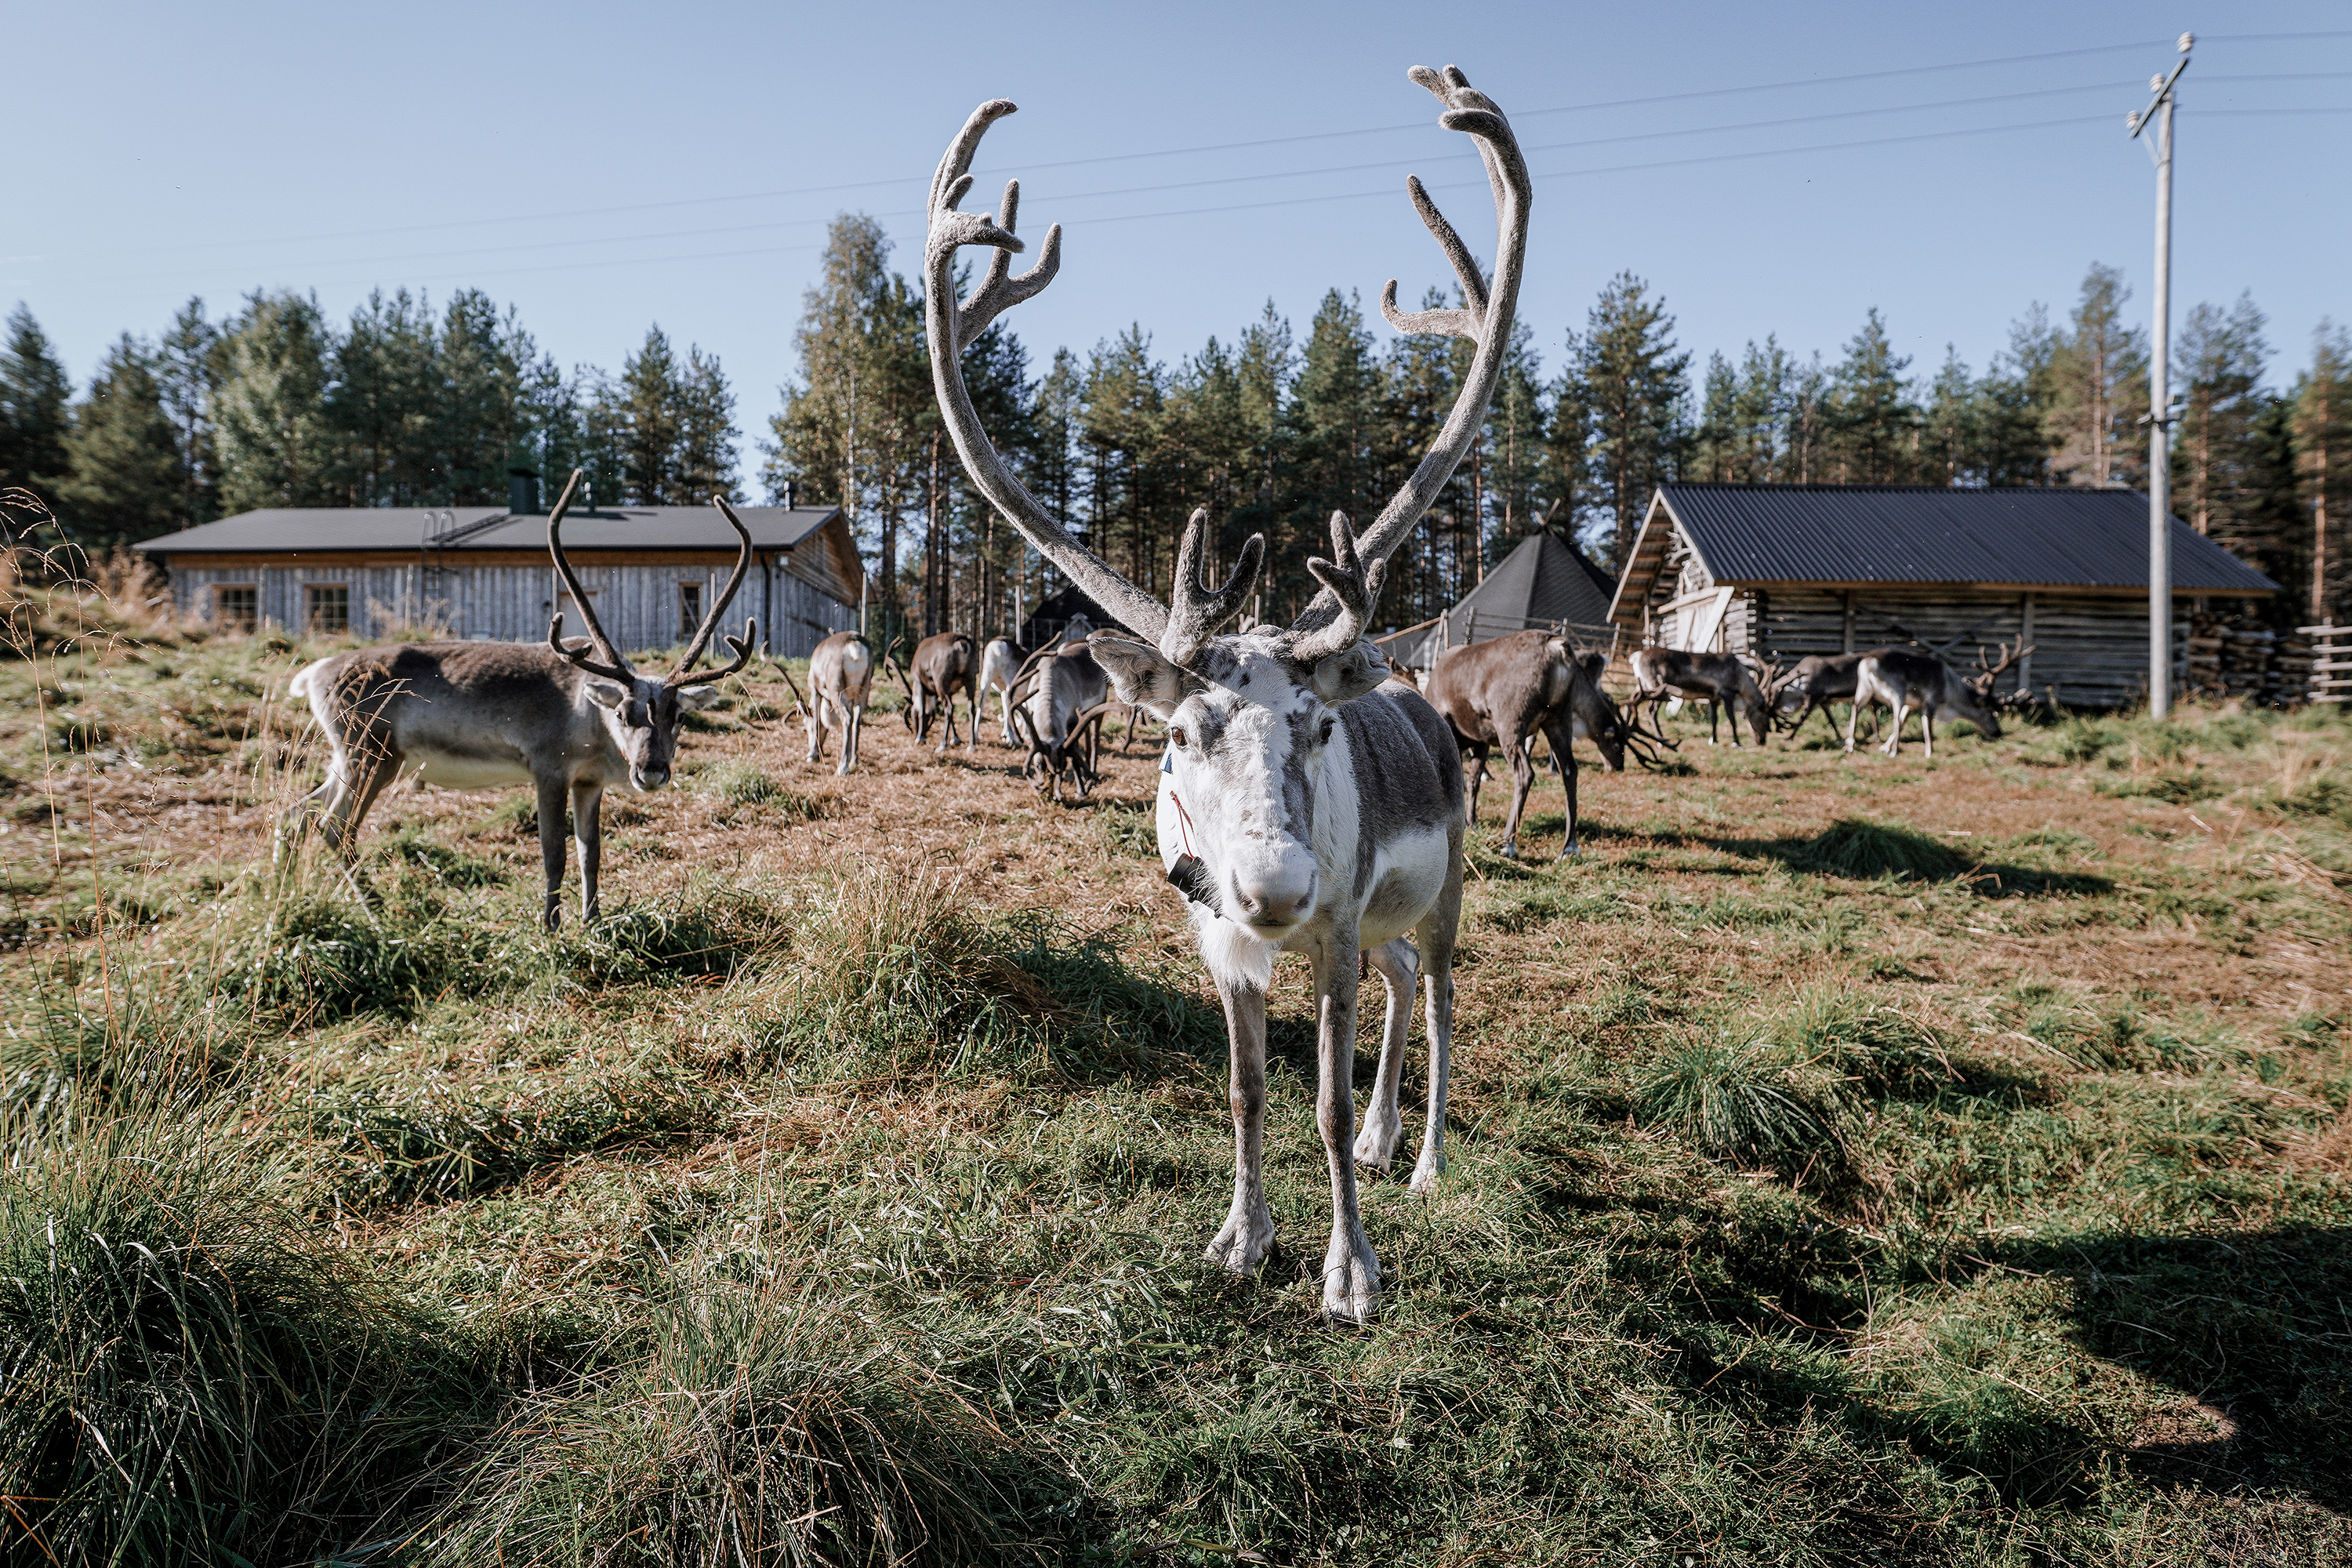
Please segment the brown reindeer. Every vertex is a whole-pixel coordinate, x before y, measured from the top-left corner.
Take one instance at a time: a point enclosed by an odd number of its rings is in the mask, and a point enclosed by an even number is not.
[[[1885,656],[1898,650],[1889,646],[1859,653],[1805,657],[1770,688],[1769,696],[1776,717],[1797,714],[1785,727],[1792,740],[1817,710],[1824,713],[1835,735],[1837,729],[1832,705],[1836,701],[1854,702],[1861,661],[1866,658]]]
[[[843,776],[855,770],[864,714],[869,703],[877,662],[870,643],[857,632],[841,631],[822,639],[812,652],[809,666],[811,695],[803,705],[809,742],[807,762],[822,763],[826,730],[837,730],[841,736],[841,758],[835,773]]]
[[[1500,849],[1505,858],[1517,858],[1517,830],[1536,773],[1529,750],[1538,732],[1546,738],[1561,770],[1567,813],[1562,858],[1580,852],[1576,834],[1578,763],[1570,742],[1580,734],[1594,741],[1611,772],[1623,771],[1623,719],[1598,683],[1606,656],[1572,649],[1566,638],[1531,629],[1451,649],[1441,655],[1426,686],[1425,698],[1452,726],[1464,751],[1475,757],[1465,821],[1473,825],[1490,752],[1498,748],[1512,767],[1514,789]]]
[[[296,674],[289,691],[306,700],[333,750],[324,783],[280,819],[280,854],[298,853],[313,814],[323,810],[326,837],[349,864],[364,816],[383,788],[404,773],[457,790],[534,784],[545,881],[544,924],[558,926],[568,803],[582,863],[583,919],[598,919],[602,793],[623,781],[642,794],[659,790],[670,781],[679,717],[717,700],[716,682],[743,668],[757,637],[756,623],[747,623],[743,637],[727,637],[734,662],[699,680],[692,673],[745,576],[753,553],[750,533],[724,498],[713,498],[741,541],[735,569],[668,676],[652,679],[638,673],[604,633],[561,543],[561,526],[583,476],[575,469],[549,518],[548,542],[555,571],[583,616],[589,638],[576,646],[562,639],[562,615],[552,617],[545,645],[491,642],[425,642],[356,649],[318,660]]]
[[[1752,669],[1736,656],[1645,647],[1633,650],[1628,660],[1639,689],[1633,700],[1651,705],[1651,728],[1657,729],[1657,710],[1672,697],[1709,703],[1710,745],[1717,742],[1717,717],[1718,705],[1731,710],[1733,744],[1740,746],[1739,723],[1743,708],[1758,745],[1764,746],[1769,731],[1769,706]]]
[[[903,717],[919,742],[926,740],[934,719],[945,721],[940,753],[955,742],[954,700],[960,692],[970,707],[970,721],[965,742],[968,752],[976,747],[980,704],[980,648],[970,633],[951,631],[927,637],[918,644],[901,677],[908,701]]]

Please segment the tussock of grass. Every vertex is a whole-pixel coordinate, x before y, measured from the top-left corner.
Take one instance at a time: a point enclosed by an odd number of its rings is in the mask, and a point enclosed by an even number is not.
[[[1943,1035],[1911,1014],[1840,984],[1808,988],[1773,1024],[1773,1040],[1804,1066],[1820,1067],[1850,1080],[1873,1096],[1929,1096],[1958,1076]]]
[[[680,1564],[895,1564],[907,1562],[1003,1563],[1010,1547],[1002,1521],[1013,1511],[1024,1476],[1018,1443],[950,1382],[921,1369],[853,1316],[795,1295],[743,1287],[719,1287],[658,1304],[656,1342],[617,1374],[585,1392],[526,1400],[458,1497],[415,1539],[416,1563],[458,1568],[488,1562],[551,1567],[615,1563]]]
[[[746,762],[735,761],[719,764],[699,776],[698,786],[722,799],[730,807],[767,807],[787,822],[814,819],[824,814],[824,800],[794,792],[765,772]]]
[[[479,1394],[465,1359],[430,1322],[316,1243],[275,1195],[268,1163],[190,1123],[131,1122],[95,1134],[21,1142],[0,1198],[0,1474],[8,1478],[7,1556],[16,1562],[230,1564],[303,1561],[364,1535],[365,1528],[478,1423]]]
[[[1637,1116],[1650,1123],[1672,1128],[1712,1157],[1763,1163],[1788,1169],[1840,1150],[1835,1113],[1821,1095],[1776,1065],[1759,1047],[1703,1043],[1685,1046],[1662,1057],[1634,1085],[1633,1100]]]
[[[1969,862],[1940,841],[1905,827],[1858,817],[1840,817],[1805,847],[1798,858],[1811,869],[1864,880],[1886,876],[1913,880],[1947,880],[1959,876],[1969,868]]]

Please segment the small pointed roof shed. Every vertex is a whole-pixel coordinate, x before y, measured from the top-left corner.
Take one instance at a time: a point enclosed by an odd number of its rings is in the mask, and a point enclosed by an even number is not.
[[[1565,626],[1582,641],[1608,641],[1612,578],[1574,545],[1547,531],[1526,538],[1442,618],[1445,624],[1442,637],[1436,626],[1386,645],[1391,657],[1400,662],[1425,668],[1438,649],[1528,629]]]

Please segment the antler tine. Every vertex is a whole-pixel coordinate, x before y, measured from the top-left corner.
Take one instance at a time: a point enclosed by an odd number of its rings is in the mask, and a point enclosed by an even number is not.
[[[549,647],[583,670],[605,679],[627,682],[635,680],[634,669],[610,641],[598,621],[589,598],[572,569],[561,542],[561,526],[584,476],[584,469],[574,468],[551,513],[548,534],[552,563],[561,581],[582,613],[592,647],[603,662],[591,661],[587,650],[566,647],[561,635],[563,618],[560,610],[551,616],[548,636]]]
[[[728,583],[698,627],[680,660],[666,680],[666,684],[675,688],[693,681],[692,668],[701,657],[721,616],[740,589],[754,553],[751,533],[724,495],[713,495],[713,503],[722,513],[739,536],[739,556]],[[727,645],[739,650],[739,656],[731,667],[703,679],[715,681],[740,669],[747,658],[748,639],[756,636],[756,620],[747,621],[745,640],[727,636]]]
[[[1386,563],[1376,559],[1366,565],[1344,512],[1334,511],[1329,521],[1334,559],[1310,558],[1307,567],[1325,589],[1285,637],[1289,656],[1301,663],[1312,663],[1355,646],[1371,621],[1384,581]],[[1328,596],[1333,607],[1326,619],[1313,620]]]
[[[1382,292],[1382,314],[1401,331],[1445,333],[1470,337],[1478,344],[1461,393],[1430,451],[1357,543],[1366,560],[1385,561],[1412,535],[1475,438],[1500,378],[1507,351],[1521,282],[1532,185],[1514,132],[1499,106],[1474,89],[1459,68],[1448,65],[1442,72],[1416,66],[1408,76],[1444,104],[1440,126],[1469,135],[1478,148],[1496,208],[1498,246],[1491,282],[1483,281],[1475,259],[1416,178],[1408,180],[1408,195],[1455,272],[1465,302],[1460,309],[1407,313],[1395,310],[1393,282]]]
[[[1013,230],[1018,204],[1017,183],[1008,183],[1000,223],[991,216],[961,213],[956,206],[972,184],[970,163],[990,123],[1016,110],[1010,100],[992,100],[978,106],[950,142],[932,180],[924,268],[926,326],[935,388],[941,414],[965,469],[982,494],[1034,547],[1131,631],[1156,644],[1168,631],[1169,612],[1078,542],[1027,489],[1002,459],[982,426],[961,373],[961,351],[996,314],[1044,289],[1058,269],[1060,228],[1049,227],[1037,264],[1016,279],[1010,274],[1009,253],[1024,248]],[[954,265],[957,250],[973,243],[998,250],[982,282],[967,303],[956,300]]]
[[[1200,575],[1200,555],[1210,514],[1204,507],[1192,512],[1180,543],[1169,623],[1160,640],[1160,654],[1178,666],[1187,665],[1215,635],[1218,628],[1242,608],[1254,588],[1262,565],[1265,548],[1264,534],[1254,534],[1244,545],[1234,571],[1222,586],[1211,589]]]

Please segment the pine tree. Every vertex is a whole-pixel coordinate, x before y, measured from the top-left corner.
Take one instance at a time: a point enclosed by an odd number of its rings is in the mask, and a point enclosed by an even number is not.
[[[1738,379],[1731,363],[1718,350],[1710,353],[1701,395],[1698,422],[1693,431],[1692,472],[1694,478],[1707,482],[1736,482],[1746,475],[1746,446],[1738,427]]]
[[[2268,351],[2263,336],[2263,318],[2247,295],[2227,312],[2207,303],[2194,307],[2184,321],[2174,359],[2174,377],[2185,389],[2184,405],[2172,441],[2173,504],[2199,531],[2215,539],[2251,560],[2262,552],[2261,542],[2248,533],[2252,492],[2246,470],[2252,428],[2266,402],[2260,386]]]
[[[2122,308],[2131,296],[2118,270],[2095,262],[2086,274],[2069,331],[2054,342],[2048,367],[2052,393],[2047,424],[2054,473],[2066,483],[2096,487],[2132,486],[2144,479],[2145,462],[2133,435],[2147,409],[2147,352],[2144,333],[2123,323]]]
[[[1607,514],[1601,510],[1593,461],[1594,413],[1585,375],[1586,358],[1581,339],[1572,329],[1564,335],[1563,370],[1548,390],[1549,409],[1540,463],[1538,496],[1544,527],[1573,542],[1585,528],[1601,526]]]
[[[1922,415],[1909,396],[1902,374],[1912,361],[1895,353],[1877,309],[1868,310],[1864,325],[1848,343],[1846,356],[1835,373],[1827,422],[1828,446],[1835,482],[1850,484],[1900,484],[1910,479]]]
[[[58,487],[71,472],[65,444],[69,424],[70,384],[46,336],[27,308],[21,301],[8,318],[5,348],[0,350],[0,487],[26,489],[54,505]]]
[[[2295,458],[2300,491],[2311,517],[2312,546],[2307,606],[2313,622],[2341,618],[2347,611],[2347,586],[2352,580],[2346,560],[2347,523],[2352,523],[2352,334],[2325,319],[2315,332],[2312,365],[2299,379],[2293,395]]]
[[[1981,406],[1978,384],[1954,346],[1948,343],[1947,359],[1930,386],[1927,404],[1922,412],[1921,450],[1916,477],[1922,481],[1957,486],[1977,482],[1979,472]]]
[[[1154,526],[1161,483],[1159,461],[1166,371],[1151,355],[1150,336],[1133,324],[1117,338],[1097,343],[1087,361],[1079,440],[1087,468],[1083,476],[1093,536],[1106,559],[1118,563],[1127,579],[1147,593],[1158,592],[1160,553]]]
[[[1750,483],[1769,482],[1780,473],[1790,442],[1792,361],[1769,333],[1760,348],[1751,341],[1745,347],[1734,407],[1734,427],[1740,449],[1733,479]]]
[[[70,473],[57,484],[58,503],[73,536],[91,552],[156,537],[185,525],[185,487],[175,429],[164,409],[150,349],[126,333],[109,350],[92,381],[89,398],[77,407],[64,446]]]
[[[191,527],[211,521],[219,515],[219,473],[212,418],[213,401],[222,377],[222,338],[206,320],[203,300],[192,296],[161,340],[155,365],[163,405],[173,426],[184,489],[181,514]]]
[[[333,379],[326,395],[327,414],[338,447],[334,484],[347,504],[357,506],[422,506],[445,500],[446,479],[436,446],[437,427],[446,417],[439,383],[437,334],[427,304],[403,289],[388,299],[378,289],[355,310],[336,348]]]
[[[1627,271],[1612,280],[1591,312],[1583,342],[1582,378],[1592,416],[1592,461],[1599,484],[1598,503],[1607,513],[1612,565],[1626,559],[1656,486],[1676,475],[1688,443],[1682,411],[1687,391],[1689,353],[1675,352],[1673,318],[1662,299],[1652,298],[1644,282]]]
[[[734,501],[741,500],[736,483],[740,435],[734,421],[735,399],[717,355],[690,345],[680,380],[679,452],[677,462],[684,502],[707,504],[715,494]]]
[[[336,344],[315,298],[287,292],[254,295],[225,336],[225,374],[215,401],[217,447],[222,468],[221,503],[231,513],[263,508],[334,505],[338,498],[332,486],[341,459],[326,405],[330,366]]]

